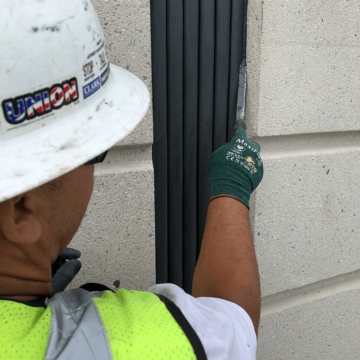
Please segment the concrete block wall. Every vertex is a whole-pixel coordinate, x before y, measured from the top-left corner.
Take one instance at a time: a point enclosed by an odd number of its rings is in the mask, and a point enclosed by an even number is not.
[[[152,160],[152,113],[151,108],[144,119],[131,134],[110,150],[104,162],[95,166],[95,186],[87,212],[81,226],[70,245],[82,252],[82,268],[70,287],[77,287],[87,282],[99,282],[115,290],[122,286],[127,289],[146,290],[155,284],[154,178]],[[111,63],[129,70],[145,82],[151,94],[151,47],[150,24],[150,2],[142,0],[92,0],[102,26],[107,43],[107,52]]]
[[[302,359],[325,360],[357,360],[360,354],[360,186],[358,179],[360,151],[360,2],[353,0],[249,0],[247,53],[248,61],[248,85],[246,105],[246,120],[250,137],[261,144],[265,170],[263,182],[251,198],[251,222],[260,272],[262,292],[262,314],[259,333],[258,360]]]

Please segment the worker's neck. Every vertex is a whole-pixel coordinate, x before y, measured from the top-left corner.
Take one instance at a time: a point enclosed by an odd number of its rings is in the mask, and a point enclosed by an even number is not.
[[[48,296],[52,293],[52,288],[50,283],[51,279],[51,261],[47,253],[47,249],[44,249],[42,245],[37,243],[29,245],[16,244],[4,238],[0,235],[0,298],[6,298],[23,301],[31,301],[41,296]]]

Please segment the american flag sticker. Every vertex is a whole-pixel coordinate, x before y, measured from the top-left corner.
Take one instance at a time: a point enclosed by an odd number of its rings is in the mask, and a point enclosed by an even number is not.
[[[60,84],[55,84],[49,88],[46,88],[14,98],[7,99],[2,102],[3,113],[6,121],[12,125],[17,125],[26,120],[31,120],[35,118],[58,109],[65,105],[69,105],[71,103],[78,100],[78,90],[77,79],[74,77]]]

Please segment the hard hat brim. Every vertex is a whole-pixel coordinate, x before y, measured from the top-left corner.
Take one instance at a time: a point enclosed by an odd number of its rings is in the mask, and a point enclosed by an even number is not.
[[[0,142],[0,153],[2,157],[0,184],[0,202],[4,201],[42,185],[82,165],[91,159],[110,148],[125,137],[138,125],[145,115],[148,109],[150,101],[149,91],[143,82],[134,75],[127,71],[111,64],[111,71],[107,86],[101,94],[95,95],[91,102],[76,112],[62,118],[44,127],[23,135]]]

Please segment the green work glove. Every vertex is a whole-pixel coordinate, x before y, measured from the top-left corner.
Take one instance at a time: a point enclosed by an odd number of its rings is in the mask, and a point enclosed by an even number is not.
[[[242,120],[237,123],[237,130],[233,138],[226,144],[221,147],[212,154],[209,165],[211,188],[211,198],[221,195],[227,195],[237,198],[249,208],[249,202],[250,194],[254,191],[261,181],[263,176],[263,164],[260,155],[261,146],[256,142],[250,142],[247,138],[245,123]]]

